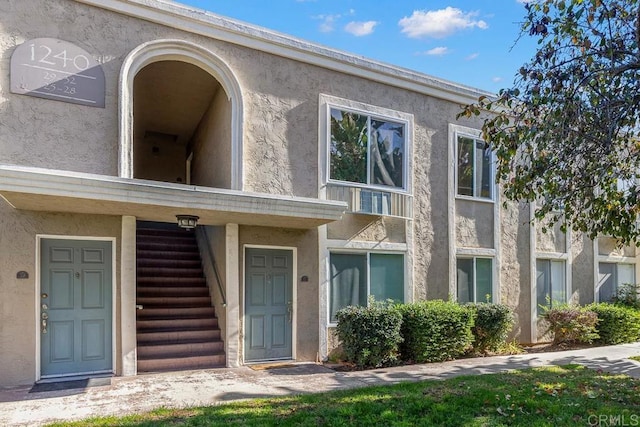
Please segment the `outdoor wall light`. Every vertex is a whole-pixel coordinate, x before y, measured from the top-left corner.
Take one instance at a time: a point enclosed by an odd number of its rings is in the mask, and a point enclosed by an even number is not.
[[[199,218],[198,216],[190,215],[176,215],[177,221],[178,226],[184,229],[190,230],[196,228],[197,222]]]

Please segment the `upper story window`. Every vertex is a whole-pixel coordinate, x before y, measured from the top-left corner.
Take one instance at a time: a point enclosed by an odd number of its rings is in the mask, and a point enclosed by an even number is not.
[[[492,200],[494,199],[493,189],[492,154],[487,143],[479,139],[468,136],[458,135],[456,143],[456,159],[457,195]]]
[[[406,189],[406,124],[363,113],[330,107],[330,118],[329,179],[334,180],[366,185],[379,186],[402,190]]]

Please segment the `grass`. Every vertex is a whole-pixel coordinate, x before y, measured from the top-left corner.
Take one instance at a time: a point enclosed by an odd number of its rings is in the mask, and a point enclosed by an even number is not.
[[[283,398],[259,399],[206,407],[182,409],[161,409],[146,414],[121,417],[100,417],[73,423],[57,423],[52,426],[330,426],[372,425],[383,426],[559,426],[596,425],[599,416],[612,416],[622,420],[640,419],[640,381],[624,375],[614,375],[588,369],[578,365],[529,369],[496,374],[457,377],[441,381],[430,381],[364,388]]]
[[[639,361],[640,363],[640,355],[636,356],[632,356],[628,358],[634,360],[636,361]]]

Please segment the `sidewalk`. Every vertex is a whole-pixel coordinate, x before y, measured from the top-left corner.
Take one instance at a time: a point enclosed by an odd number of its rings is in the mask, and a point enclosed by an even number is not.
[[[31,387],[7,390],[0,390],[0,426],[30,425],[35,426],[59,420],[76,420],[92,416],[121,415],[147,411],[160,407],[203,406],[243,399],[280,396],[403,382],[445,378],[460,375],[493,373],[502,371],[555,364],[579,363],[592,368],[614,373],[621,373],[640,378],[640,363],[626,358],[630,356],[640,355],[640,343],[621,345],[560,352],[464,359],[441,363],[423,364],[354,372],[336,372],[317,364],[297,364],[277,369],[255,370],[248,367],[140,375],[136,377],[113,377],[108,385],[66,390],[30,393]]]

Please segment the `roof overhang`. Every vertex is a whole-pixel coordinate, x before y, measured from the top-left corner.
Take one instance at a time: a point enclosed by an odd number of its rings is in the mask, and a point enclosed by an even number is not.
[[[339,220],[347,208],[346,203],[316,199],[247,192],[116,177],[92,174],[16,166],[0,165],[0,195],[15,208],[21,210],[126,216],[134,216],[141,220],[175,222],[177,214],[188,214],[200,216],[199,225],[220,225],[230,223],[271,227],[308,229]]]

